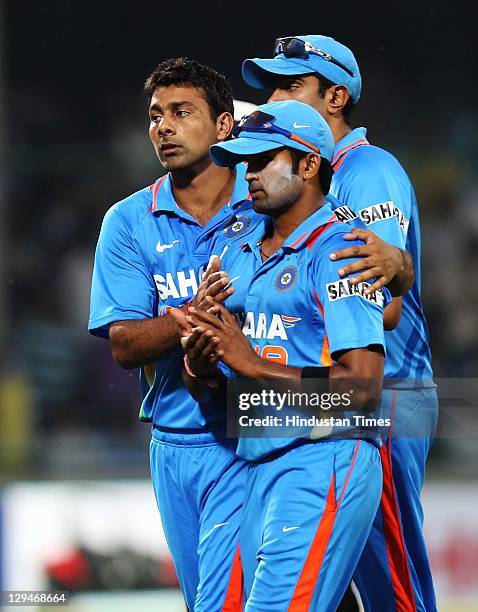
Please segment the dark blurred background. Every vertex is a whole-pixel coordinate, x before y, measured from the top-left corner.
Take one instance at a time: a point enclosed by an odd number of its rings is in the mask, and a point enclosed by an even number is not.
[[[478,180],[475,172],[478,144],[476,12],[470,6],[465,14],[443,2],[391,6],[357,3],[353,9],[338,3],[321,7],[319,3],[235,3],[206,0],[202,3],[118,2],[41,0],[32,2],[0,1],[0,236],[0,482],[26,478],[64,478],[146,476],[148,427],[138,422],[137,371],[121,371],[113,362],[106,342],[87,336],[90,276],[95,245],[103,215],[115,201],[153,182],[162,171],[147,137],[146,101],[141,86],[159,60],[184,55],[215,67],[231,80],[236,98],[261,103],[266,95],[243,84],[240,69],[244,57],[269,56],[276,36],[309,33],[330,34],[355,50],[365,85],[353,125],[367,125],[370,140],[397,155],[414,182],[421,205],[423,298],[430,329],[436,376],[473,377],[478,369],[478,285],[475,281],[478,258]],[[472,475],[477,473],[474,450],[452,441],[438,441],[430,464],[432,474]]]

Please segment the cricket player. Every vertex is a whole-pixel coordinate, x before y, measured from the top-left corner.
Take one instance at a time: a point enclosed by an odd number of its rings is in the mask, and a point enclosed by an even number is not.
[[[426,458],[434,436],[437,418],[437,399],[431,364],[427,327],[420,300],[420,229],[417,203],[413,188],[401,165],[392,155],[368,141],[365,127],[351,129],[350,116],[360,97],[362,82],[358,64],[350,49],[330,37],[318,35],[277,38],[274,47],[274,58],[248,59],[243,63],[243,77],[252,87],[272,89],[271,101],[294,99],[310,104],[321,113],[331,128],[335,143],[332,165],[335,171],[330,192],[348,206],[376,234],[396,248],[403,258],[403,272],[393,279],[401,293],[409,287],[413,277],[408,252],[412,257],[415,276],[411,289],[395,301],[395,307],[401,307],[401,319],[396,329],[385,334],[387,350],[384,374],[388,389],[384,394],[393,422],[381,451],[384,476],[382,505],[356,574],[355,579],[366,610],[389,611],[436,610],[435,596],[422,527],[424,517],[419,495],[423,485]],[[374,257],[368,258],[367,245],[350,247],[332,255],[336,261],[344,257],[365,256],[360,265],[370,267],[367,271],[355,275],[358,282],[368,280],[377,273]],[[340,272],[343,276],[359,271],[354,262],[343,266]],[[394,286],[388,285],[394,295]]]
[[[362,409],[380,395],[384,357],[384,291],[366,295],[367,282],[354,287],[338,274],[341,264],[328,258],[331,250],[343,248],[350,225],[337,221],[327,195],[332,174],[330,164],[333,154],[332,133],[319,113],[309,106],[293,101],[265,104],[238,125],[237,139],[211,146],[211,156],[218,165],[232,167],[244,159],[255,210],[269,218],[247,235],[242,244],[230,248],[223,258],[223,268],[234,282],[235,291],[225,302],[229,310],[217,306],[209,313],[190,308],[191,334],[185,329],[186,364],[190,385],[218,383],[221,376],[219,369],[203,370],[214,353],[236,374],[254,379],[298,383],[305,377],[351,380],[364,377],[372,382],[355,399]],[[241,548],[248,612],[278,612],[288,610],[336,610],[353,573],[379,505],[382,479],[376,433],[357,431],[352,424],[337,439],[333,434],[313,440],[309,429],[297,437],[241,437],[236,452],[250,463],[241,533]],[[242,330],[228,311],[242,315]],[[318,358],[311,346],[322,347]]]
[[[189,610],[205,611],[234,610],[240,605],[242,581],[238,552],[239,520],[246,474],[244,461],[235,455],[235,441],[225,439],[225,418],[223,406],[212,403],[199,406],[184,387],[181,376],[183,354],[177,325],[167,312],[172,307],[186,308],[186,303],[201,306],[201,295],[196,295],[202,272],[206,267],[211,253],[211,244],[218,231],[225,241],[241,235],[240,227],[249,228],[252,206],[242,164],[236,168],[219,168],[209,157],[209,145],[226,140],[233,126],[233,100],[230,86],[222,75],[194,61],[179,58],[161,63],[148,78],[145,88],[149,103],[150,137],[159,160],[168,173],[147,187],[117,203],[106,213],[97,246],[93,276],[89,328],[92,334],[109,339],[114,358],[123,367],[141,367],[140,380],[143,397],[140,418],[153,424],[150,454],[152,481],[166,537]],[[221,275],[209,269],[210,290],[224,289]]]

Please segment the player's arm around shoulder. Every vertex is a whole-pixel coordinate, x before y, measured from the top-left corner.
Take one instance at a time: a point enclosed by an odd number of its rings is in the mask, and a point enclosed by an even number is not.
[[[401,319],[402,305],[402,294],[410,289],[413,282],[414,275],[412,258],[406,252],[405,254],[411,263],[410,278],[405,286],[398,288],[398,294],[394,292],[394,282],[401,271],[408,267],[403,258],[403,252],[382,240],[372,232],[357,228],[353,228],[343,235],[343,241],[347,246],[329,253],[329,258],[335,262],[339,262],[338,274],[342,278],[347,278],[352,286],[368,285],[364,290],[366,294],[372,294],[386,287],[392,299],[386,306],[384,310],[384,329],[388,331],[395,329]]]

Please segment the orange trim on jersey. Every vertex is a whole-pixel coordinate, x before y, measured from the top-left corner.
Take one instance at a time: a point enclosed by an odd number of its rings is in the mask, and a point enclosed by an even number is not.
[[[299,237],[293,244],[287,245],[290,248],[294,248],[300,245],[305,238],[309,249],[311,248],[321,234],[333,223],[338,222],[334,214],[328,220],[326,224],[322,225],[315,229],[310,232],[306,232]]]
[[[222,612],[241,612],[243,607],[243,577],[242,564],[240,554],[240,545],[238,544],[232,565],[228,587],[222,609]]]
[[[361,440],[358,440],[356,444],[355,448],[350,467],[344,482],[340,496],[337,503],[337,511],[341,504],[343,499],[353,470],[361,443]]]
[[[153,193],[155,185],[155,183],[152,183],[149,188],[151,192],[153,198]],[[148,211],[150,214],[152,211],[153,205],[152,203]]]
[[[329,219],[326,225],[320,227],[313,231],[307,239],[306,243],[309,250],[311,249],[321,235],[332,225],[337,222],[337,218],[333,214]]]
[[[334,165],[341,155],[351,149],[360,144],[370,144],[366,138],[362,138],[350,144],[343,147],[336,152],[333,157],[331,164]]]
[[[156,184],[150,187],[152,194],[152,204],[149,210],[149,212],[156,212],[156,201],[158,192],[161,185],[164,181],[167,176],[168,175],[165,175],[159,179],[156,183]]]
[[[294,243],[289,246],[292,248],[294,248],[299,245],[304,238],[308,235],[308,232],[302,234]]]
[[[336,161],[331,164],[335,173],[341,166],[345,160],[348,154],[353,150],[362,146],[370,146],[370,143],[365,139],[357,141],[351,145],[338,157]]]
[[[318,580],[327,548],[330,540],[338,510],[345,494],[355,463],[361,441],[359,440],[356,444],[350,467],[344,482],[338,502],[336,502],[335,491],[335,481],[334,474],[332,474],[326,501],[326,505],[313,541],[297,584],[292,598],[288,608],[288,612],[307,612],[310,608],[315,587]]]
[[[393,478],[391,448],[392,440],[392,430],[391,428],[388,443],[383,445],[380,449],[383,473],[383,488],[381,500],[381,506],[387,556],[392,579],[396,610],[398,612],[416,612],[415,599],[404,539],[396,494]],[[392,425],[395,410],[397,391],[393,391],[391,414]]]
[[[330,348],[328,337],[324,331],[324,337],[321,350],[320,362],[323,367],[329,367],[333,365],[333,361],[331,357]],[[322,316],[325,323],[324,309],[321,303],[315,290],[313,293]]]
[[[344,155],[337,163],[332,166],[335,173],[339,168],[340,168],[344,161],[346,157],[345,153]]]

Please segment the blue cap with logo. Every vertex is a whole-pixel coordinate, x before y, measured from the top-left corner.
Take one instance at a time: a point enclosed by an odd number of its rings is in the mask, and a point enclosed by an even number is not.
[[[242,161],[248,156],[284,147],[293,148],[310,153],[314,152],[325,158],[330,162],[334,151],[334,141],[330,128],[320,113],[310,106],[295,100],[273,102],[259,106],[253,113],[242,118],[238,125],[233,131],[234,139],[210,146],[210,154],[212,159],[218,166],[232,166]]]
[[[243,79],[252,87],[263,89],[272,89],[278,76],[301,75],[317,73],[336,84],[345,86],[354,102],[359,100],[361,92],[362,80],[357,62],[352,52],[349,48],[330,37],[322,35],[299,35],[276,39],[274,50],[274,57],[266,59],[255,58],[245,60],[242,67]]]

